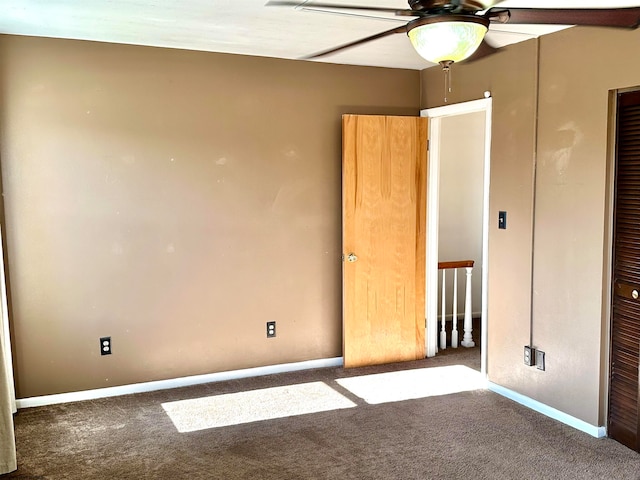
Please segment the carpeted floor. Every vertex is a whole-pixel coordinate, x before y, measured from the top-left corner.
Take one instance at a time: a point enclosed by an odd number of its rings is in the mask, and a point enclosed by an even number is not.
[[[550,419],[484,389],[387,403],[368,404],[337,381],[381,373],[460,364],[479,368],[478,348],[453,352],[448,350],[434,358],[402,364],[354,369],[330,368],[222,382],[171,390],[21,410],[15,419],[19,470],[1,479],[338,479],[640,479],[640,455],[611,440],[596,439]],[[163,405],[238,393],[251,400],[252,410],[273,410],[274,404],[253,396],[261,391],[296,390],[298,385],[323,384],[348,401],[339,408],[293,416],[179,433]],[[325,388],[304,390],[325,408]]]

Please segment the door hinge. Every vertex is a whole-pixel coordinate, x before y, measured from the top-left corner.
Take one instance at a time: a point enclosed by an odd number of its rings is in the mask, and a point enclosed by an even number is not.
[[[426,142],[427,149],[427,153],[430,149],[430,141],[431,140],[427,139],[427,144]]]

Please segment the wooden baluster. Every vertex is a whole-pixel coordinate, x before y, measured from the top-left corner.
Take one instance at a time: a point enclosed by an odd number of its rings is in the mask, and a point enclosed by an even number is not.
[[[440,348],[445,351],[446,347],[446,338],[445,323],[446,301],[446,270],[442,269],[442,288],[441,311],[441,321],[440,344]]]
[[[458,269],[456,268],[454,269],[453,292],[453,323],[451,340],[451,344],[452,348],[458,348],[458,343],[457,314],[458,310],[457,301],[457,294],[458,284],[457,280],[458,276]]]
[[[464,326],[464,332],[463,341],[460,343],[465,347],[474,347],[475,344],[472,338],[472,286],[471,282],[472,276],[472,267],[466,267],[466,294],[465,303]]]

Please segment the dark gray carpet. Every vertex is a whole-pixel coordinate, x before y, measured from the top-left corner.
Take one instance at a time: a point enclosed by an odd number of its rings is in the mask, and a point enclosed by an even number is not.
[[[349,397],[358,407],[187,433],[178,433],[161,406],[163,402],[323,380],[346,396],[351,395],[338,386],[334,379],[365,374],[459,363],[477,367],[479,363],[478,348],[456,354],[450,352],[424,361],[348,370],[333,368],[276,375],[91,401],[21,410],[16,417],[16,430],[19,470],[1,479],[374,479],[640,479],[640,455],[609,439],[596,439],[534,412],[488,391],[478,391],[370,406],[354,396]]]

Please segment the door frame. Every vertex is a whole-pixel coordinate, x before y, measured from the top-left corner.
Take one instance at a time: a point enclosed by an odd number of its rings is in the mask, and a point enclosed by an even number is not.
[[[608,97],[607,159],[606,166],[605,193],[605,213],[603,261],[603,284],[601,354],[600,395],[601,407],[599,411],[599,425],[603,425],[604,435],[608,437],[610,408],[609,399],[611,388],[611,362],[612,351],[611,347],[613,331],[613,295],[615,234],[616,202],[617,191],[616,182],[618,155],[618,96],[625,93],[636,92],[640,90],[640,86],[635,86],[608,90]]]
[[[427,245],[426,260],[426,326],[425,345],[427,357],[433,356],[437,353],[438,325],[438,235],[439,213],[439,189],[441,137],[441,122],[442,118],[478,112],[485,112],[485,130],[483,190],[482,247],[482,273],[481,340],[481,374],[487,375],[487,355],[488,259],[489,209],[490,163],[492,120],[492,99],[489,92],[485,92],[485,98],[461,103],[421,110],[420,116],[429,117],[429,141],[427,187],[427,237],[429,241]]]

